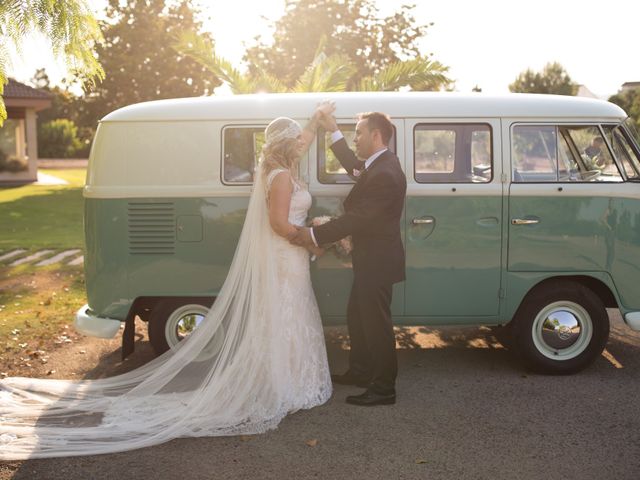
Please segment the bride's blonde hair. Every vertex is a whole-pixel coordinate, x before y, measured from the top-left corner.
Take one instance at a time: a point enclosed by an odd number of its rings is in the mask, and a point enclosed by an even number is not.
[[[265,130],[265,142],[262,149],[261,161],[262,165],[262,173],[266,179],[271,171],[282,168],[290,171],[293,178],[297,180],[298,174],[298,167],[300,154],[298,147],[298,138],[302,132],[300,125],[295,121],[286,117],[279,117],[272,121]]]

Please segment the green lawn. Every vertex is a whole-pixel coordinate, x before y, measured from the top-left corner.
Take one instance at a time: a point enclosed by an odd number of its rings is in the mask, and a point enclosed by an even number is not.
[[[87,302],[82,267],[55,265],[43,267],[34,267],[29,264],[17,267],[0,267],[0,348],[5,355],[26,350],[37,350],[39,343],[50,341],[73,319],[77,310]]]
[[[82,189],[84,185],[86,169],[70,169],[68,170],[41,170],[42,173],[59,177],[69,182],[69,185],[34,185],[0,188],[0,251],[21,247],[30,250],[44,248],[60,249],[73,248],[82,248],[84,244],[83,221],[83,204]]]

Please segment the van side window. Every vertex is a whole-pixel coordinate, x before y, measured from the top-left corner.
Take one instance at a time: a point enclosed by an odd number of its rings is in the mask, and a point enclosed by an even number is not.
[[[222,175],[223,183],[228,184],[252,184],[254,172],[261,152],[264,141],[264,127],[241,127],[225,127],[223,131],[223,148]]]
[[[519,183],[576,182],[619,182],[623,179],[599,127],[594,125],[583,126],[518,125],[514,127],[512,139],[512,181]]]
[[[416,181],[422,183],[485,183],[491,181],[493,158],[490,126],[485,124],[418,124],[414,129],[414,168]]]
[[[318,179],[320,183],[327,184],[331,184],[354,183],[356,181],[350,177],[340,163],[331,150],[331,133],[318,130]],[[342,133],[350,148],[355,152],[354,136],[355,138],[355,122],[348,124],[338,124],[339,128]],[[394,126],[394,132],[389,143],[389,148],[392,152],[396,153],[396,135]]]
[[[517,182],[546,182],[557,181],[557,135],[556,128],[552,126],[515,126],[512,143],[513,159],[513,170],[512,181]]]

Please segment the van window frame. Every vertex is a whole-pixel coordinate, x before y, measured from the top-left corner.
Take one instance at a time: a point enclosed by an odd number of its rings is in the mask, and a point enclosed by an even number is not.
[[[492,183],[495,177],[495,159],[493,141],[494,143],[494,133],[492,125],[487,122],[439,122],[435,123],[425,122],[415,123],[413,127],[411,142],[412,142],[412,159],[414,181],[419,184],[429,184],[440,185],[444,184],[479,185],[484,185]],[[457,163],[454,156],[454,171],[450,173],[443,173],[437,172],[426,174],[416,172],[416,131],[425,126],[430,127],[422,130],[436,130],[440,128],[444,130],[448,127],[487,126],[489,133],[489,148],[491,175],[487,180],[482,182],[464,181],[447,179],[447,181],[426,181],[418,179],[418,175],[427,175],[440,176],[444,178],[448,176],[455,175]]]
[[[225,167],[225,133],[227,129],[234,128],[260,129],[264,132],[268,124],[229,124],[223,126],[221,129],[221,134],[220,143],[221,147],[220,152],[220,180],[223,185],[228,186],[253,186],[255,182],[226,182],[224,169]],[[257,163],[253,166],[257,167]]]
[[[528,184],[549,185],[562,183],[579,184],[591,184],[589,185],[603,184],[608,185],[627,182],[626,171],[621,167],[617,158],[614,154],[612,149],[605,135],[602,122],[586,122],[582,123],[576,122],[542,122],[544,123],[518,121],[510,124],[509,133],[509,149],[510,153],[509,164],[509,178],[511,184]],[[558,138],[562,136],[575,158],[575,153],[572,149],[576,148],[572,138],[570,143],[560,131],[559,127],[571,128],[572,127],[596,127],[602,137],[605,141],[605,145],[618,170],[622,181],[618,182],[614,181],[603,182],[585,181],[562,181],[559,179],[558,150]],[[513,177],[514,167],[514,131],[517,126],[544,127],[553,127],[556,132],[556,181],[539,181],[531,182],[515,181]]]

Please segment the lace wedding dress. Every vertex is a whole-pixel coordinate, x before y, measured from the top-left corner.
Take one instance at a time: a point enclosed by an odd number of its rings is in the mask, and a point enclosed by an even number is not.
[[[135,370],[112,378],[82,381],[9,378],[0,381],[0,460],[85,455],[123,451],[158,444],[174,438],[262,433],[273,428],[289,413],[319,405],[327,401],[332,393],[322,326],[310,279],[308,251],[291,245],[270,228],[266,201],[268,186],[278,171],[273,171],[266,180],[259,166],[244,225],[228,276],[209,313],[194,332],[174,349]],[[288,218],[292,224],[303,225],[311,202],[310,192],[295,184]]]

